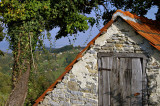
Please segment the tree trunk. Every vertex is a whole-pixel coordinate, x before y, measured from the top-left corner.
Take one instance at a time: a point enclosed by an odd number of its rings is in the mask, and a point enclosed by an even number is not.
[[[12,84],[13,82],[12,88],[14,88],[20,76],[20,71],[21,73],[19,62],[20,64],[19,59],[20,61],[21,47],[20,42],[19,40],[17,48],[15,48],[13,53],[14,61],[13,67],[12,78]]]
[[[13,44],[14,48],[13,53],[14,58],[14,62],[12,75],[13,89],[8,100],[6,104],[6,106],[23,106],[27,95],[28,88],[28,84],[29,76],[32,64],[32,50],[31,39],[30,39],[33,34],[29,35],[29,34],[24,35],[20,33],[18,39],[17,43],[14,46]],[[15,38],[13,37],[12,39],[14,40]]]
[[[15,86],[11,93],[11,94],[7,102],[6,106],[23,106],[23,105],[25,101],[26,95],[27,97],[28,86],[28,82],[30,70],[30,66],[28,63],[28,68],[26,72],[24,73],[23,74],[18,81]]]

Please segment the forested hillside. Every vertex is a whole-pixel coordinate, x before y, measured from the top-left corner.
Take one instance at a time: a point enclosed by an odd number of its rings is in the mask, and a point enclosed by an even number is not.
[[[31,71],[31,73],[29,82],[29,86],[28,95],[25,104],[27,106],[31,106],[34,102],[50,85],[58,78],[61,73],[65,71],[64,69],[75,57],[82,48],[80,47],[66,46],[61,48],[55,49],[48,49],[47,47],[47,52],[44,53],[43,51],[36,51],[34,57],[35,65],[35,69]],[[11,91],[11,83],[12,65],[13,63],[12,54],[8,54],[6,52],[4,56],[0,56],[0,106],[4,104],[9,95],[9,94]]]

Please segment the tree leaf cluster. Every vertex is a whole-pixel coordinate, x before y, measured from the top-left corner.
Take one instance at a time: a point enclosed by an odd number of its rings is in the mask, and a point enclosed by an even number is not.
[[[4,38],[4,36],[3,29],[1,21],[0,22],[0,43]],[[0,55],[4,55],[4,54],[0,49]]]
[[[102,17],[104,21],[104,25],[105,24],[111,19],[114,12],[118,9],[124,10],[125,11],[129,11],[134,14],[136,14],[142,16],[146,15],[149,9],[151,9],[151,7],[156,6],[158,7],[158,10],[156,14],[155,14],[156,16],[156,20],[159,21],[160,21],[160,1],[158,0],[111,0],[107,1],[105,0],[101,3],[103,3],[102,7],[103,5],[105,8],[104,13],[103,11],[103,15]]]
[[[0,106],[4,106],[7,99],[12,89],[11,74],[11,70],[13,62],[12,60],[12,56],[13,55],[4,53],[4,56],[0,56]]]

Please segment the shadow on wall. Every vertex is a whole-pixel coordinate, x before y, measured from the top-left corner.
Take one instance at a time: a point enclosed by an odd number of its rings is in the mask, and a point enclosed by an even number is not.
[[[149,97],[149,99],[151,94],[156,92],[157,86],[156,79],[157,75],[155,74],[151,74],[153,75],[148,75],[147,78],[151,80],[148,80],[148,89],[147,87]],[[159,102],[160,104],[160,96],[158,100],[159,100],[159,101],[155,101],[151,99],[149,101],[148,99],[149,105],[154,106],[158,106]],[[155,83],[152,83],[153,82]]]
[[[148,98],[151,98],[148,101],[149,105],[156,106],[160,103],[160,96],[159,98],[157,94],[157,97],[154,101],[154,97],[151,97],[151,94],[156,93],[157,87],[160,85],[157,85],[157,81],[159,80],[156,79],[158,74],[159,74],[160,64],[159,65],[160,61],[160,55],[159,57],[160,52],[160,51],[159,51],[155,48],[152,46],[151,45],[148,40],[144,38],[136,32],[135,31],[130,25],[122,20],[122,19],[119,18],[116,20],[119,21],[123,24],[120,24],[117,22],[115,24],[117,28],[121,31],[121,33],[128,37],[129,38],[127,38],[130,43],[135,42],[138,46],[139,44],[139,48],[137,45],[136,48],[134,51],[134,52],[139,53],[143,53],[148,57],[146,70],[147,76],[147,82],[148,88],[144,89],[149,91],[147,91],[148,93]]]
[[[143,93],[141,96],[140,93],[131,94],[131,95],[124,97],[123,98],[122,93],[115,93],[120,90],[116,89],[111,92],[107,92],[108,95],[110,95],[111,104],[109,105],[114,106],[128,106],[130,103],[130,106],[143,106],[149,104],[147,105],[157,106],[157,103],[156,102],[152,102],[148,100],[148,94],[146,93],[145,94]],[[147,92],[148,90],[148,92],[151,91],[156,88],[156,85],[151,88],[150,89],[146,88],[142,90],[141,91],[145,92],[143,91]],[[142,99],[141,97],[143,95]]]

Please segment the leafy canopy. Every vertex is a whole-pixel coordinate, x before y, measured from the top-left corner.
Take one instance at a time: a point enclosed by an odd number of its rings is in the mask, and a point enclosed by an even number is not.
[[[19,104],[22,105],[26,96],[24,95],[28,92],[24,89],[18,88],[20,87],[27,88],[28,79],[30,75],[24,72],[30,72],[31,69],[32,71],[32,65],[34,66],[33,52],[37,46],[37,43],[40,47],[41,46],[43,42],[44,33],[42,32],[47,29],[48,34],[47,34],[49,39],[50,37],[49,31],[56,27],[59,27],[60,29],[56,36],[56,39],[70,35],[75,34],[79,31],[84,31],[88,29],[90,25],[88,24],[93,25],[95,21],[92,17],[88,17],[84,14],[89,14],[94,7],[97,7],[98,0],[2,0],[2,2],[0,2],[0,14],[3,18],[2,17],[3,24],[4,22],[7,27],[7,38],[10,44],[10,48],[12,49],[13,53],[14,60],[12,77],[13,87],[15,88],[11,94],[9,98],[8,105],[11,104],[15,105]],[[23,80],[18,80],[20,79],[23,74],[25,76]],[[21,95],[21,98],[15,97],[15,93],[17,95]],[[13,101],[17,101],[17,104],[12,104],[16,102]],[[22,83],[25,85],[18,85]],[[25,92],[22,95],[21,92]],[[13,100],[14,98],[18,100]],[[16,82],[21,82],[19,83]],[[19,86],[17,87],[14,86]]]
[[[90,17],[85,16],[84,13],[90,13],[92,8],[96,6],[97,6],[98,0],[71,0],[2,0],[2,2],[0,2],[0,12],[3,17],[3,20],[7,25],[9,29],[8,32],[10,37],[14,32],[13,29],[20,29],[20,26],[23,26],[23,31],[21,28],[22,33],[23,33],[28,30],[31,31],[37,32],[38,34],[42,32],[45,29],[49,31],[50,30],[56,27],[60,27],[60,31],[58,33],[56,37],[57,39],[62,37],[63,36],[67,36],[67,34],[73,34],[78,32],[76,31],[81,31],[86,30],[89,28],[88,24],[89,22],[92,26],[94,22],[94,19]]]
[[[2,23],[1,25],[1,20],[0,23],[0,43],[2,41],[4,37]],[[4,55],[2,51],[0,49],[0,55]]]
[[[104,21],[104,25],[105,24],[111,19],[112,15],[117,9],[121,9],[125,11],[130,11],[132,13],[136,13],[138,15],[142,16],[146,15],[149,9],[151,9],[151,7],[156,6],[158,7],[158,10],[156,14],[155,13],[156,17],[156,20],[159,21],[160,21],[160,4],[159,0],[108,0],[110,1],[106,0],[102,0],[104,1],[100,4],[104,6],[105,10],[103,13],[102,19],[103,17]]]

